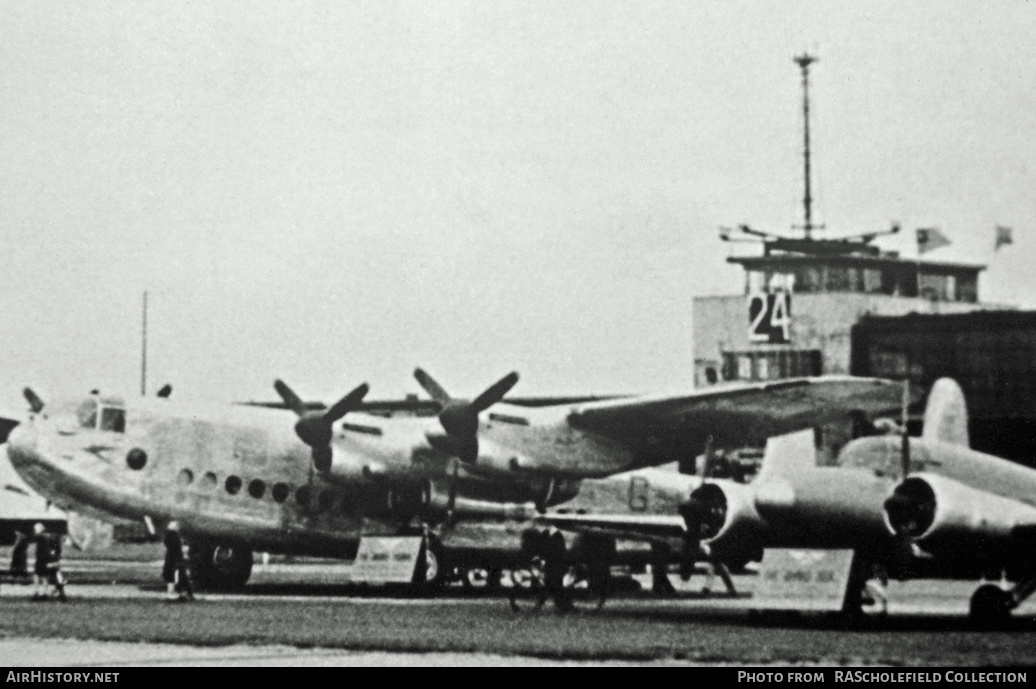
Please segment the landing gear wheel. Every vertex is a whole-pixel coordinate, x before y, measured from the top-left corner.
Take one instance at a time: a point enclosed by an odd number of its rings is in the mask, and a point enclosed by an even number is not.
[[[575,610],[590,611],[598,610],[603,606],[606,599],[610,572],[578,561],[563,576],[560,589],[555,596],[555,606],[561,612],[570,612]]]
[[[192,581],[198,589],[217,591],[233,591],[242,589],[250,576],[254,560],[252,550],[246,545],[238,543],[222,543],[216,544],[204,542],[190,543],[189,553],[190,573]]]
[[[547,597],[546,579],[544,563],[542,559],[537,557],[532,559],[526,567],[512,570],[510,574],[511,584],[509,591],[509,603],[512,611],[518,613],[529,613],[539,610],[543,605]]]
[[[1001,626],[1007,622],[1010,618],[1012,598],[1009,592],[1005,591],[993,584],[986,584],[979,587],[972,596],[970,603],[969,617],[973,623],[985,627]]]

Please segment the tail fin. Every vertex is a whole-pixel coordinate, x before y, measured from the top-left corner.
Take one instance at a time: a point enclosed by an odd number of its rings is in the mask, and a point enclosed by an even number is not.
[[[770,437],[767,442],[761,467],[757,476],[756,480],[796,474],[804,470],[816,467],[816,446],[814,430],[811,428],[783,435]]]
[[[922,438],[926,440],[944,442],[966,447],[970,446],[968,430],[968,418],[965,400],[962,390],[954,380],[949,378],[942,378],[937,380],[930,391],[925,412]]]

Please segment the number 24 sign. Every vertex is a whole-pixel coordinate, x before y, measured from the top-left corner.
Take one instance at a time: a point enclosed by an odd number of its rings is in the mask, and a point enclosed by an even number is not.
[[[781,344],[790,343],[791,312],[789,295],[784,291],[774,293],[763,293],[750,295],[748,300],[749,324],[749,338],[751,342]]]

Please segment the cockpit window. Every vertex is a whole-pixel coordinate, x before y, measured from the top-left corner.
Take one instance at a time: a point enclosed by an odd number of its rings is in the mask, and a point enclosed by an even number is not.
[[[76,412],[79,423],[82,428],[95,429],[97,422],[97,414],[99,405],[96,399],[88,399],[81,404]]]
[[[81,428],[90,429],[98,429],[112,432],[125,433],[125,411],[120,400],[114,398],[110,400],[93,396],[84,401],[76,411],[77,418]]]
[[[107,407],[109,408],[102,408],[101,419],[101,430],[110,431],[121,433],[125,432],[125,413],[124,409]]]

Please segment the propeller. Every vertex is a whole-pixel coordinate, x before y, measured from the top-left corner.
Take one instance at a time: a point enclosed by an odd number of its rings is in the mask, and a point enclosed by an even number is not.
[[[492,385],[471,401],[453,398],[429,375],[418,367],[414,372],[415,378],[422,387],[441,407],[438,417],[445,434],[426,434],[431,446],[454,456],[466,463],[474,463],[478,456],[478,442],[477,438],[479,414],[501,400],[518,381],[519,377],[516,371],[505,376]]]
[[[333,435],[333,424],[342,418],[349,412],[358,409],[369,389],[369,385],[365,383],[358,386],[324,412],[307,411],[305,404],[287,384],[278,379],[274,383],[274,388],[285,403],[299,418],[295,425],[295,430],[300,439],[311,447],[314,466],[319,472],[324,473],[330,470],[332,457],[331,442]]]
[[[446,434],[426,433],[426,438],[433,447],[455,457],[449,484],[446,524],[453,524],[461,461],[472,465],[477,460],[479,449],[477,436],[480,413],[500,401],[517,382],[520,376],[515,372],[506,375],[470,401],[452,398],[443,387],[421,368],[415,368],[414,375],[419,384],[441,407],[437,418]]]
[[[23,391],[24,396],[28,402],[33,413],[39,413],[44,409],[45,404],[41,398],[29,387],[25,387]]]

